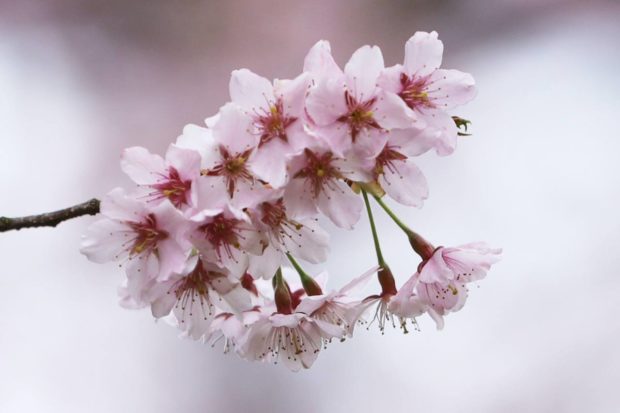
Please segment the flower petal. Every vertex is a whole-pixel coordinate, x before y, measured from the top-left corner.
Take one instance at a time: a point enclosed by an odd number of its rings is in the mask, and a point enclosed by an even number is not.
[[[405,46],[405,52],[404,67],[409,75],[424,76],[428,75],[441,66],[443,50],[443,44],[438,38],[438,34],[434,31],[430,33],[422,32],[416,32],[407,42]]]
[[[121,156],[121,169],[136,183],[140,185],[147,185],[155,183],[166,171],[166,166],[164,160],[161,156],[155,154],[151,154],[148,150],[142,147],[131,147],[124,150]]]
[[[391,198],[402,204],[410,206],[421,207],[424,201],[428,196],[428,188],[426,180],[423,174],[413,162],[408,160],[404,161],[393,161],[390,166],[386,166],[382,175],[380,175],[378,180],[382,187]]]
[[[377,87],[377,80],[384,67],[384,60],[379,46],[370,46],[366,45],[355,51],[346,65],[344,69],[347,87],[359,101],[365,101],[375,96],[375,91]]]
[[[261,109],[268,110],[270,103],[275,102],[272,83],[265,78],[258,75],[247,69],[239,69],[232,72],[229,86],[229,90],[232,102],[238,105],[248,112],[253,112]]]

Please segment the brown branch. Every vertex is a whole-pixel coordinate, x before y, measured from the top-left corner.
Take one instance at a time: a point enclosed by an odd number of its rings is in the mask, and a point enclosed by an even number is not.
[[[18,230],[23,228],[40,227],[54,227],[64,221],[74,218],[86,215],[94,215],[100,212],[100,201],[94,198],[88,201],[71,207],[56,211],[42,214],[16,218],[0,217],[0,232],[12,230]]]

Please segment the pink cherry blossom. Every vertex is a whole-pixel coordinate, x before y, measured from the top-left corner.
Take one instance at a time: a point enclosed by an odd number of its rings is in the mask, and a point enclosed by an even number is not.
[[[380,184],[382,188],[391,198],[404,205],[421,207],[423,202],[428,197],[428,188],[426,180],[419,168],[411,161],[401,148],[395,134],[393,138],[391,133],[387,144],[373,161],[374,165],[373,170],[374,180]]]
[[[128,148],[124,150],[121,159],[121,168],[133,181],[139,185],[147,188],[146,199],[150,201],[159,201],[163,199],[169,199],[175,207],[182,209],[195,204],[195,192],[193,183],[200,175],[200,168],[201,158],[198,152],[182,148],[173,144],[168,147],[165,160],[158,155],[149,153],[145,148],[137,147]]]
[[[358,321],[361,312],[362,302],[356,295],[367,283],[372,276],[376,273],[378,267],[374,267],[360,276],[352,280],[340,289],[329,293],[304,297],[296,308],[295,312],[305,313],[313,318],[342,328],[348,337],[352,337],[355,326]],[[327,277],[327,273],[323,273],[316,278],[322,278],[326,283]]]
[[[211,185],[224,185],[229,198],[235,206],[242,208],[253,205],[254,197],[259,193],[262,186],[253,170],[251,158],[258,144],[258,137],[252,134],[251,118],[245,115],[241,109],[232,103],[222,106],[219,112],[220,116],[211,130],[212,138],[207,149],[203,151],[202,163],[203,167],[202,174],[205,180],[215,182]]]
[[[405,128],[411,126],[412,121],[407,114],[406,104],[396,95],[377,87],[378,78],[384,68],[383,58],[380,49],[376,46],[365,46],[357,50],[345,66],[344,71],[338,69],[329,52],[329,43],[319,42],[311,50],[306,58],[305,66],[314,78],[314,86],[310,89],[306,104],[307,110],[312,122],[311,128],[314,134],[324,139],[333,151],[340,155],[345,155],[353,148],[367,157],[372,157],[379,153],[386,140],[385,132],[392,128]]]
[[[329,234],[319,226],[315,219],[307,218],[296,218],[289,214],[281,196],[283,191],[276,191],[271,194],[271,198],[261,203],[249,212],[256,227],[261,235],[264,247],[262,255],[251,257],[248,272],[257,278],[271,278],[279,266],[289,262],[285,254],[289,253],[310,263],[316,264],[326,261],[329,248]]]
[[[445,283],[451,281],[455,281],[461,283],[467,283],[484,278],[491,265],[499,261],[502,250],[489,247],[486,243],[480,242],[476,242],[454,247],[440,247],[435,250],[430,258],[424,261],[420,266],[420,281],[424,283],[430,283],[434,282]]]
[[[244,212],[227,204],[222,209],[205,209],[195,215],[191,218],[193,225],[188,237],[203,256],[209,261],[228,269],[234,277],[239,278],[245,273],[248,265],[248,253],[259,255],[262,252],[258,233],[251,223],[249,216]]]
[[[206,336],[205,337],[205,341],[213,347],[223,341],[224,353],[228,353],[232,350],[237,351],[239,345],[239,341],[244,335],[247,330],[246,326],[243,322],[242,317],[240,317],[235,314],[227,312],[221,312],[214,317],[210,325]]]
[[[101,202],[101,214],[105,217],[91,224],[82,242],[81,250],[91,261],[98,262],[118,261],[123,262],[129,260],[132,271],[141,272],[151,278],[166,280],[173,271],[181,271],[190,248],[186,235],[189,225],[186,219],[167,199],[152,207],[127,195],[122,189],[118,188],[109,193]]]
[[[334,338],[342,337],[343,333],[342,329],[329,323],[315,319],[301,313],[285,314],[276,313],[271,315],[263,313],[259,319],[249,327],[245,335],[241,340],[240,352],[245,359],[275,363],[281,362],[293,371],[297,371],[303,368],[310,368],[318,356],[325,343]]]
[[[354,176],[355,170],[343,160],[337,157],[330,151],[317,151],[307,148],[291,162],[292,178],[285,191],[284,202],[287,209],[293,215],[303,217],[315,216],[319,211],[326,215],[335,225],[344,228],[351,229],[359,219],[362,208],[362,202],[359,196],[354,193],[345,181],[346,176]]]
[[[153,286],[150,291],[151,309],[154,317],[160,318],[172,313],[175,318],[180,329],[193,339],[199,339],[207,333],[215,314],[223,311],[239,313],[251,307],[249,293],[241,287],[239,282],[229,277],[226,270],[218,267],[196,256],[188,264],[187,270],[180,274],[175,274],[167,281]]]
[[[270,81],[246,69],[233,71],[230,83],[230,93],[232,102],[240,106],[252,122],[250,129],[253,134],[259,137],[258,145],[251,158],[250,165],[253,172],[260,178],[276,188],[282,187],[286,182],[288,177],[286,169],[287,160],[292,155],[300,152],[312,140],[305,131],[304,124],[305,112],[304,108],[306,91],[308,87],[309,77],[304,73],[292,80],[276,80],[273,85]]]
[[[439,40],[436,32],[417,32],[406,42],[404,64],[391,67],[384,70],[378,81],[380,88],[398,95],[407,106],[409,116],[416,121],[414,126],[419,130],[424,128],[425,141],[429,144],[426,149],[434,147],[439,155],[448,155],[455,149],[458,130],[453,120],[446,111],[470,101],[475,95],[475,83],[473,77],[466,73],[455,70],[440,69],[443,51],[443,43]]]

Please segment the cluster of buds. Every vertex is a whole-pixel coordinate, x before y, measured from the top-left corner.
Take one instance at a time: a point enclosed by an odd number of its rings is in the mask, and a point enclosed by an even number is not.
[[[382,331],[387,322],[404,328],[422,314],[429,314],[441,329],[445,314],[461,309],[467,297],[467,284],[482,278],[501,253],[479,242],[452,248],[435,247],[400,221],[383,200],[388,197],[403,205],[421,207],[428,193],[426,180],[412,159],[432,149],[441,157],[454,151],[463,119],[449,115],[449,110],[472,99],[475,94],[474,80],[468,73],[440,68],[444,48],[436,33],[418,32],[406,42],[404,63],[385,68],[381,50],[375,46],[360,47],[341,70],[332,57],[328,41],[318,41],[306,55],[302,74],[293,79],[270,81],[246,69],[232,71],[229,101],[202,126],[188,125],[163,157],[136,146],[123,151],[121,169],[138,185],[134,190],[113,189],[101,202],[101,219],[92,224],[82,242],[82,252],[94,262],[118,261],[127,274],[120,291],[122,305],[131,308],[150,307],[154,317],[171,321],[186,336],[212,344],[222,342],[225,350],[249,360],[281,362],[293,370],[310,367],[322,349],[334,339],[352,337],[355,326],[373,316]],[[352,230],[366,205],[378,261],[367,273],[353,278],[338,291],[327,291],[325,273],[312,278],[298,261],[316,264],[324,263],[329,253],[329,235],[317,222],[322,214],[337,227]],[[374,199],[403,231],[421,260],[414,273],[400,288],[383,258],[369,202]],[[360,292],[376,274],[380,285],[375,294],[365,297]]]

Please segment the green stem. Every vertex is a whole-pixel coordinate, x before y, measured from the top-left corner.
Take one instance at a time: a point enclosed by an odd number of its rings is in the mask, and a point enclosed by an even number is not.
[[[363,189],[361,190],[366,208],[370,223],[373,239],[375,249],[378,261],[378,264],[382,267],[386,267],[386,264],[382,254],[374,220],[370,205],[366,191]]]
[[[304,289],[309,296],[316,295],[322,295],[322,290],[316,281],[309,275],[305,272],[299,264],[293,257],[289,252],[285,254],[299,275],[301,281]]]
[[[373,195],[375,200],[398,226],[407,236],[412,247],[417,254],[421,256],[424,260],[428,260],[433,254],[435,247],[401,221],[396,215],[383,201],[380,197]]]
[[[396,224],[402,230],[409,236],[413,235],[414,231],[412,230],[398,218],[394,212],[386,205],[380,197],[373,195],[375,200],[390,217]]]

